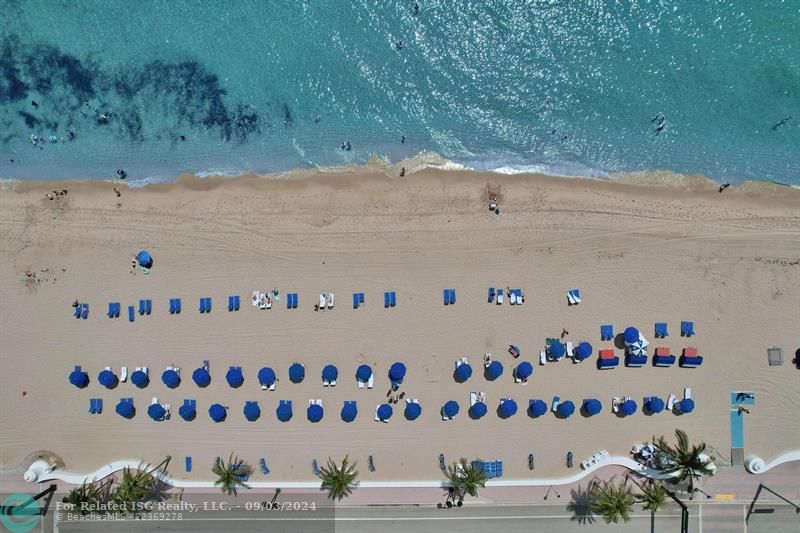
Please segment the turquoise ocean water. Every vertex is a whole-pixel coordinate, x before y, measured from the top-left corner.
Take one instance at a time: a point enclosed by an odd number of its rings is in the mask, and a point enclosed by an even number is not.
[[[534,168],[560,174],[599,175],[614,171],[660,169],[704,173],[717,181],[770,180],[800,185],[800,0],[707,0],[699,1],[615,0],[418,0],[418,13],[413,0],[135,1],[0,0],[0,177],[26,179],[61,178],[110,178],[121,167],[132,181],[171,180],[180,172],[275,172],[294,168],[364,163],[372,152],[397,161],[428,150],[473,168],[517,170]]]

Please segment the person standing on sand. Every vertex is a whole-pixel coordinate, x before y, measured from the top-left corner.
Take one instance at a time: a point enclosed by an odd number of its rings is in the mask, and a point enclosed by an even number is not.
[[[721,193],[727,188],[730,186],[730,183],[723,183],[719,188],[719,193]]]

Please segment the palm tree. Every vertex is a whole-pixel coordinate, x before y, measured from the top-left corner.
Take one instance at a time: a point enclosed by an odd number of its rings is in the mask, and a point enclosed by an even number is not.
[[[640,501],[644,504],[643,509],[649,511],[654,514],[662,508],[666,501],[666,493],[664,488],[660,483],[650,480],[647,484],[641,487],[642,493]]]
[[[631,490],[624,481],[617,485],[611,483],[611,481],[607,481],[600,485],[599,483],[595,485],[592,491],[593,499],[591,506],[592,511],[597,514],[602,516],[606,523],[618,523],[621,518],[623,522],[628,522],[635,500]]]
[[[166,469],[172,457],[168,456],[156,467],[151,468],[149,464],[140,464],[137,469],[132,470],[128,467],[123,468],[122,479],[118,481],[116,488],[112,496],[113,501],[120,506],[120,510],[124,513],[134,508],[134,503],[141,502],[152,498],[156,492],[159,483],[158,478],[154,476],[154,472],[159,471],[161,476],[166,476],[167,472]]]
[[[459,499],[463,499],[465,495],[469,495],[473,497],[478,497],[478,488],[484,488],[487,478],[485,471],[481,468],[475,468],[463,457],[459,462],[455,462],[447,468],[446,476],[455,494]]]
[[[82,514],[90,513],[90,509],[103,499],[107,488],[109,488],[112,481],[110,478],[107,482],[91,481],[86,480],[78,487],[72,489],[62,500],[63,503],[71,505],[73,509],[77,510]]]
[[[231,454],[227,463],[223,460],[218,460],[212,468],[212,472],[219,477],[214,483],[216,487],[218,485],[223,493],[236,495],[239,487],[249,488],[246,481],[252,471],[252,467],[238,458]]]
[[[353,489],[357,486],[357,478],[359,474],[356,469],[356,463],[349,463],[349,458],[346,454],[340,465],[335,462],[329,456],[327,465],[320,468],[321,490],[327,490],[329,498],[341,500],[342,498],[351,494]]]
[[[674,447],[669,445],[663,436],[653,441],[660,452],[656,457],[658,467],[668,473],[677,473],[678,482],[689,479],[689,493],[694,492],[694,480],[706,475],[712,476],[716,470],[713,464],[714,457],[705,454],[706,444],[702,442],[698,445],[690,446],[687,434],[682,430],[676,428],[675,435],[676,443]]]

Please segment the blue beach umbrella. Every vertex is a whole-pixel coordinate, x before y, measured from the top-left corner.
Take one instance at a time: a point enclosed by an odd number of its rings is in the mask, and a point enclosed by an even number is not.
[[[357,406],[355,402],[345,402],[341,411],[341,417],[343,421],[348,422],[352,422],[356,418],[357,414]]]
[[[207,369],[203,367],[201,367],[194,370],[192,376],[193,381],[200,387],[207,387],[210,383],[210,375]]]
[[[161,421],[165,419],[166,411],[162,405],[155,403],[148,406],[148,414],[152,419],[156,421]]]
[[[470,407],[470,413],[472,417],[477,418],[481,418],[487,414],[488,409],[485,403],[481,402],[477,402]]]
[[[503,372],[503,368],[502,364],[498,361],[494,361],[485,369],[485,377],[490,380],[494,380],[501,376]]]
[[[547,404],[542,400],[537,399],[530,402],[529,408],[532,416],[537,417],[544,415],[547,412],[548,408]]]
[[[620,407],[620,411],[624,416],[629,416],[635,413],[637,409],[637,403],[632,400],[625,400]]]
[[[471,377],[472,373],[472,367],[468,364],[465,363],[458,366],[455,371],[455,377],[456,381],[461,382],[465,382]]]
[[[116,386],[118,382],[118,378],[116,376],[112,371],[108,370],[104,370],[99,373],[98,378],[98,382],[105,387],[110,389]]]
[[[258,375],[258,380],[260,384],[269,387],[275,383],[276,379],[276,375],[273,369],[269,367],[264,367],[259,370]]]
[[[577,346],[574,351],[574,357],[581,361],[586,359],[592,355],[592,346],[587,342],[580,342]]]
[[[240,367],[230,367],[226,374],[226,379],[230,387],[236,388],[240,387],[243,383],[244,379],[242,371]]]
[[[172,388],[176,388],[180,383],[180,377],[178,373],[174,370],[165,370],[162,374],[162,381],[167,387]]]
[[[245,418],[249,421],[255,421],[260,417],[261,413],[260,407],[259,407],[257,402],[253,401],[249,401],[245,403],[243,411]]]
[[[409,420],[414,420],[418,418],[421,414],[422,409],[419,403],[414,402],[412,403],[407,403],[405,410],[405,417]]]
[[[639,340],[640,334],[637,328],[631,326],[625,329],[623,334],[624,342],[627,344],[631,344]]]
[[[502,418],[507,418],[516,414],[518,408],[516,402],[512,399],[507,399],[502,401],[499,407],[500,414]]]
[[[393,413],[393,409],[389,404],[383,403],[378,407],[377,412],[377,416],[381,421],[385,421],[390,419]]]
[[[298,363],[293,363],[289,369],[289,378],[291,382],[295,383],[299,383],[303,381],[305,377],[305,371],[304,366]]]
[[[144,372],[140,370],[137,370],[132,373],[131,378],[131,382],[137,387],[141,389],[146,387],[149,383],[149,376]]]
[[[389,372],[389,377],[391,381],[396,382],[402,382],[406,373],[406,366],[400,362],[396,362],[391,365]]]
[[[593,416],[601,412],[602,408],[602,405],[600,401],[592,398],[593,399],[585,399],[583,403],[583,410],[587,416]]]
[[[307,413],[307,417],[310,422],[315,423],[320,421],[323,417],[324,412],[322,406],[316,404],[308,405]]]
[[[520,378],[525,379],[532,375],[533,371],[533,367],[531,363],[527,361],[524,361],[517,366],[516,371],[516,375]]]
[[[693,400],[689,398],[686,398],[677,403],[679,407],[680,412],[685,413],[690,413],[695,409],[695,404]]]
[[[276,415],[279,420],[283,422],[289,421],[292,417],[292,408],[290,403],[286,402],[281,402],[276,411]]]
[[[123,400],[119,400],[121,401],[116,405],[116,412],[121,416],[128,419],[132,418],[135,414],[135,410],[132,402],[128,402]]]
[[[575,412],[575,407],[572,401],[567,400],[558,404],[557,411],[560,416],[567,418],[571,416]]]
[[[149,252],[144,250],[137,253],[136,259],[139,265],[145,268],[150,268],[153,262],[151,256]]]
[[[645,405],[646,409],[652,413],[657,414],[663,411],[665,407],[664,401],[660,397],[654,396],[649,398]]]
[[[227,415],[226,408],[220,404],[216,403],[211,405],[209,409],[209,415],[214,422],[221,422],[225,420]]]
[[[372,371],[371,367],[365,364],[361,364],[357,369],[356,374],[356,379],[361,382],[367,382],[372,375]]]
[[[324,367],[322,371],[322,377],[323,381],[333,381],[337,380],[338,376],[338,369],[333,365],[328,364]]]
[[[179,415],[186,421],[193,421],[196,417],[196,409],[194,404],[185,402],[179,409]]]
[[[73,385],[79,388],[85,388],[89,382],[89,378],[87,373],[76,368],[69,375],[69,382]]]
[[[548,348],[548,352],[551,357],[555,359],[559,359],[565,355],[566,351],[565,345],[559,342],[555,342],[550,344]]]
[[[451,418],[458,414],[460,408],[456,401],[450,400],[445,403],[443,407],[443,413],[446,417]]]

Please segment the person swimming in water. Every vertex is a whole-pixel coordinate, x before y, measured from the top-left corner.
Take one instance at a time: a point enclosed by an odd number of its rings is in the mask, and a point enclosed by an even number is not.
[[[773,126],[773,130],[777,130],[778,128],[783,126],[791,120],[793,118],[790,116],[784,118]]]
[[[665,120],[665,118],[663,114],[659,112],[651,119],[651,123],[655,123],[657,122],[660,126]]]
[[[401,50],[402,50],[404,46],[403,41],[397,41],[396,45],[395,43],[396,50],[400,51]]]
[[[401,135],[401,144],[404,144],[406,139],[406,136],[405,135]]]
[[[419,4],[416,2],[415,2],[413,7],[413,11],[414,15],[418,15],[419,14],[420,8]]]
[[[117,171],[116,172],[118,177],[123,180],[127,178],[127,172],[122,169],[117,169]]]

